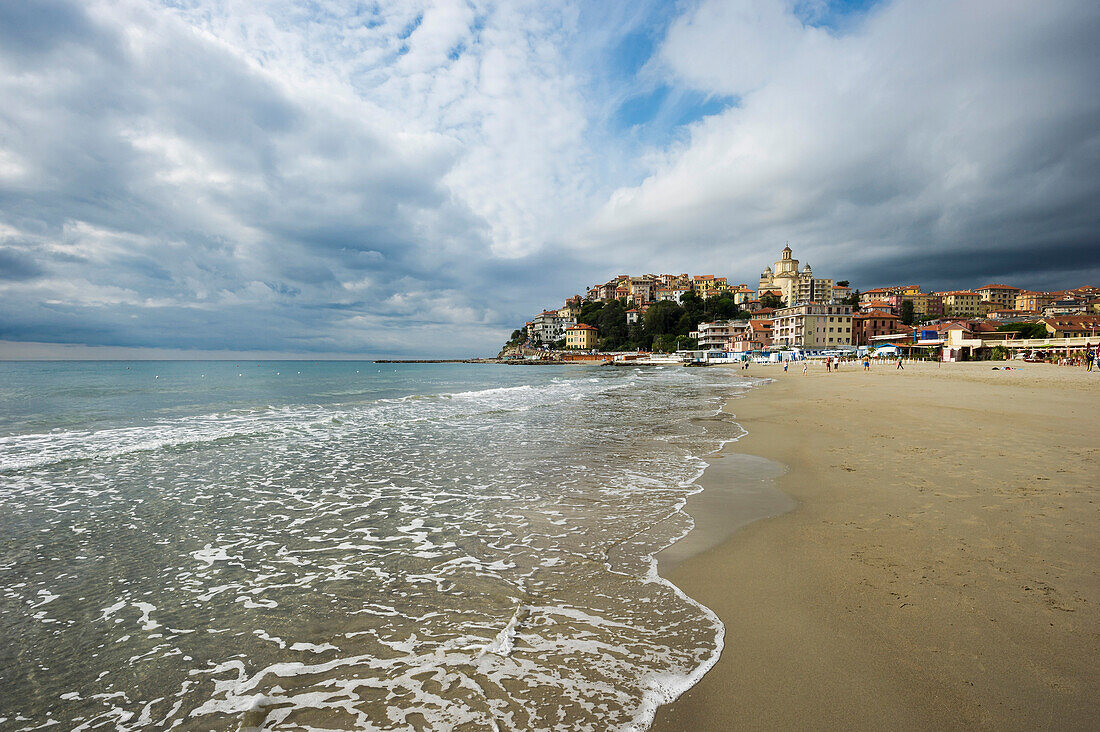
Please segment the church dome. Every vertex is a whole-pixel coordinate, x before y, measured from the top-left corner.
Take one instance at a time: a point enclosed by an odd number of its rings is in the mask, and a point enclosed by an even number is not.
[[[765,274],[769,274],[773,271],[772,270],[770,266],[766,266],[764,272]]]

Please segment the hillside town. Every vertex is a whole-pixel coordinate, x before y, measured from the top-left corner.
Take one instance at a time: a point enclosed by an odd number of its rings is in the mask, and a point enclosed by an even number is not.
[[[1056,291],[1033,291],[1001,283],[988,283],[966,290],[924,292],[919,285],[893,285],[854,291],[849,281],[817,277],[809,264],[801,265],[787,245],[773,266],[765,267],[755,287],[713,275],[665,274],[619,275],[566,299],[561,307],[544,310],[515,332],[501,355],[507,359],[579,361],[635,360],[654,353],[673,354],[675,360],[706,363],[726,361],[785,361],[811,358],[878,357],[958,361],[1015,357],[1053,361],[1074,360],[1100,345],[1100,287],[1086,286]]]

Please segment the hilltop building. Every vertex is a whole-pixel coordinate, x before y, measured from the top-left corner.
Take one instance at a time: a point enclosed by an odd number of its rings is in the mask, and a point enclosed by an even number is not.
[[[1052,293],[1022,290],[1017,294],[1014,306],[1016,310],[1039,312],[1046,306],[1054,302],[1055,299]]]
[[[981,297],[978,293],[971,291],[949,291],[951,292],[936,293],[942,298],[944,315],[951,317],[968,316],[977,316],[982,314]]]
[[[974,290],[980,295],[982,301],[995,303],[994,310],[1001,309],[1015,309],[1017,296],[1021,293],[1020,289],[1008,285],[1000,284],[988,284]]]
[[[1033,346],[1017,338],[1016,331],[997,331],[1004,323],[1027,322],[1043,324],[1052,340],[1074,341],[1057,346],[1068,352],[1088,346],[1088,339],[1100,336],[1100,287],[1088,286],[1042,293],[994,283],[972,289],[925,293],[919,285],[895,285],[858,292],[859,312],[854,315],[849,304],[853,290],[845,280],[843,284],[815,277],[810,265],[800,265],[789,246],[784,247],[778,260],[761,274],[757,290],[715,274],[622,274],[588,288],[584,294],[566,298],[564,305],[546,309],[525,325],[528,345],[544,347],[566,343],[568,348],[584,350],[597,348],[600,333],[592,326],[579,324],[582,308],[590,302],[619,300],[613,317],[621,317],[629,328],[627,337],[606,337],[606,348],[643,344],[642,339],[654,334],[638,330],[649,307],[658,302],[682,303],[688,292],[703,300],[719,296],[726,297],[751,314],[750,319],[698,323],[692,333],[702,351],[718,350],[739,354],[773,348],[834,349],[855,346],[877,346],[889,340],[902,347],[930,347],[942,344],[945,361],[987,356],[994,344],[1016,349]],[[707,305],[705,311],[712,317],[731,308]],[[924,324],[912,330],[899,322],[911,316],[915,322]],[[696,322],[699,305],[693,304],[684,315]],[[786,305],[775,309],[763,306],[762,299],[772,305],[776,297]]]
[[[759,280],[758,292],[761,299],[768,291],[779,291],[785,304],[789,306],[801,303],[816,302],[832,302],[834,295],[834,281],[830,279],[816,279],[809,264],[799,268],[799,260],[793,258],[793,252],[789,246],[785,246],[778,261],[774,262],[774,268],[766,267]]]

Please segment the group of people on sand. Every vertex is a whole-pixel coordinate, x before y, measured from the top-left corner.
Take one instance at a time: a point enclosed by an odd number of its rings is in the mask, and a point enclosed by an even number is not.
[[[1060,356],[1056,355],[1049,356],[1044,359],[1035,359],[1055,365],[1075,367],[1084,366],[1087,371],[1091,372],[1095,370],[1100,371],[1100,345],[1094,347],[1090,344],[1084,351],[1080,351],[1070,354]]]
[[[835,371],[839,371],[840,363],[844,360],[840,358],[828,357],[824,361],[827,374]],[[861,360],[865,372],[869,371],[871,366],[871,361],[870,356],[864,356]],[[899,356],[896,361],[896,370],[904,370],[904,359]],[[808,374],[808,361],[802,361],[802,374]],[[783,369],[786,373],[789,367],[790,361],[783,361]],[[1097,362],[1100,363],[1100,358]]]
[[[1072,366],[1085,365],[1088,372],[1100,371],[1100,345],[1094,348],[1090,347],[1082,353],[1073,356],[1051,361],[1053,363]],[[836,357],[829,357],[823,360],[827,373],[838,371],[841,363],[844,359]],[[869,355],[865,355],[859,359],[865,372],[871,371],[871,359]],[[903,357],[898,356],[895,362],[895,370],[905,370]],[[808,361],[802,360],[802,374],[808,374]],[[790,362],[784,359],[783,364],[783,371],[787,373]],[[749,363],[747,359],[742,365],[742,369],[748,369]]]

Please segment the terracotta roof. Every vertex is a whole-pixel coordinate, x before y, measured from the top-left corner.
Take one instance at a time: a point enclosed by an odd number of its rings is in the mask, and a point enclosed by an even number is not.
[[[1100,328],[1100,316],[1080,315],[1062,315],[1043,318],[1038,321],[1059,328]]]
[[[564,329],[568,331],[571,330],[594,330],[592,331],[599,330],[594,327],[583,323]]]

